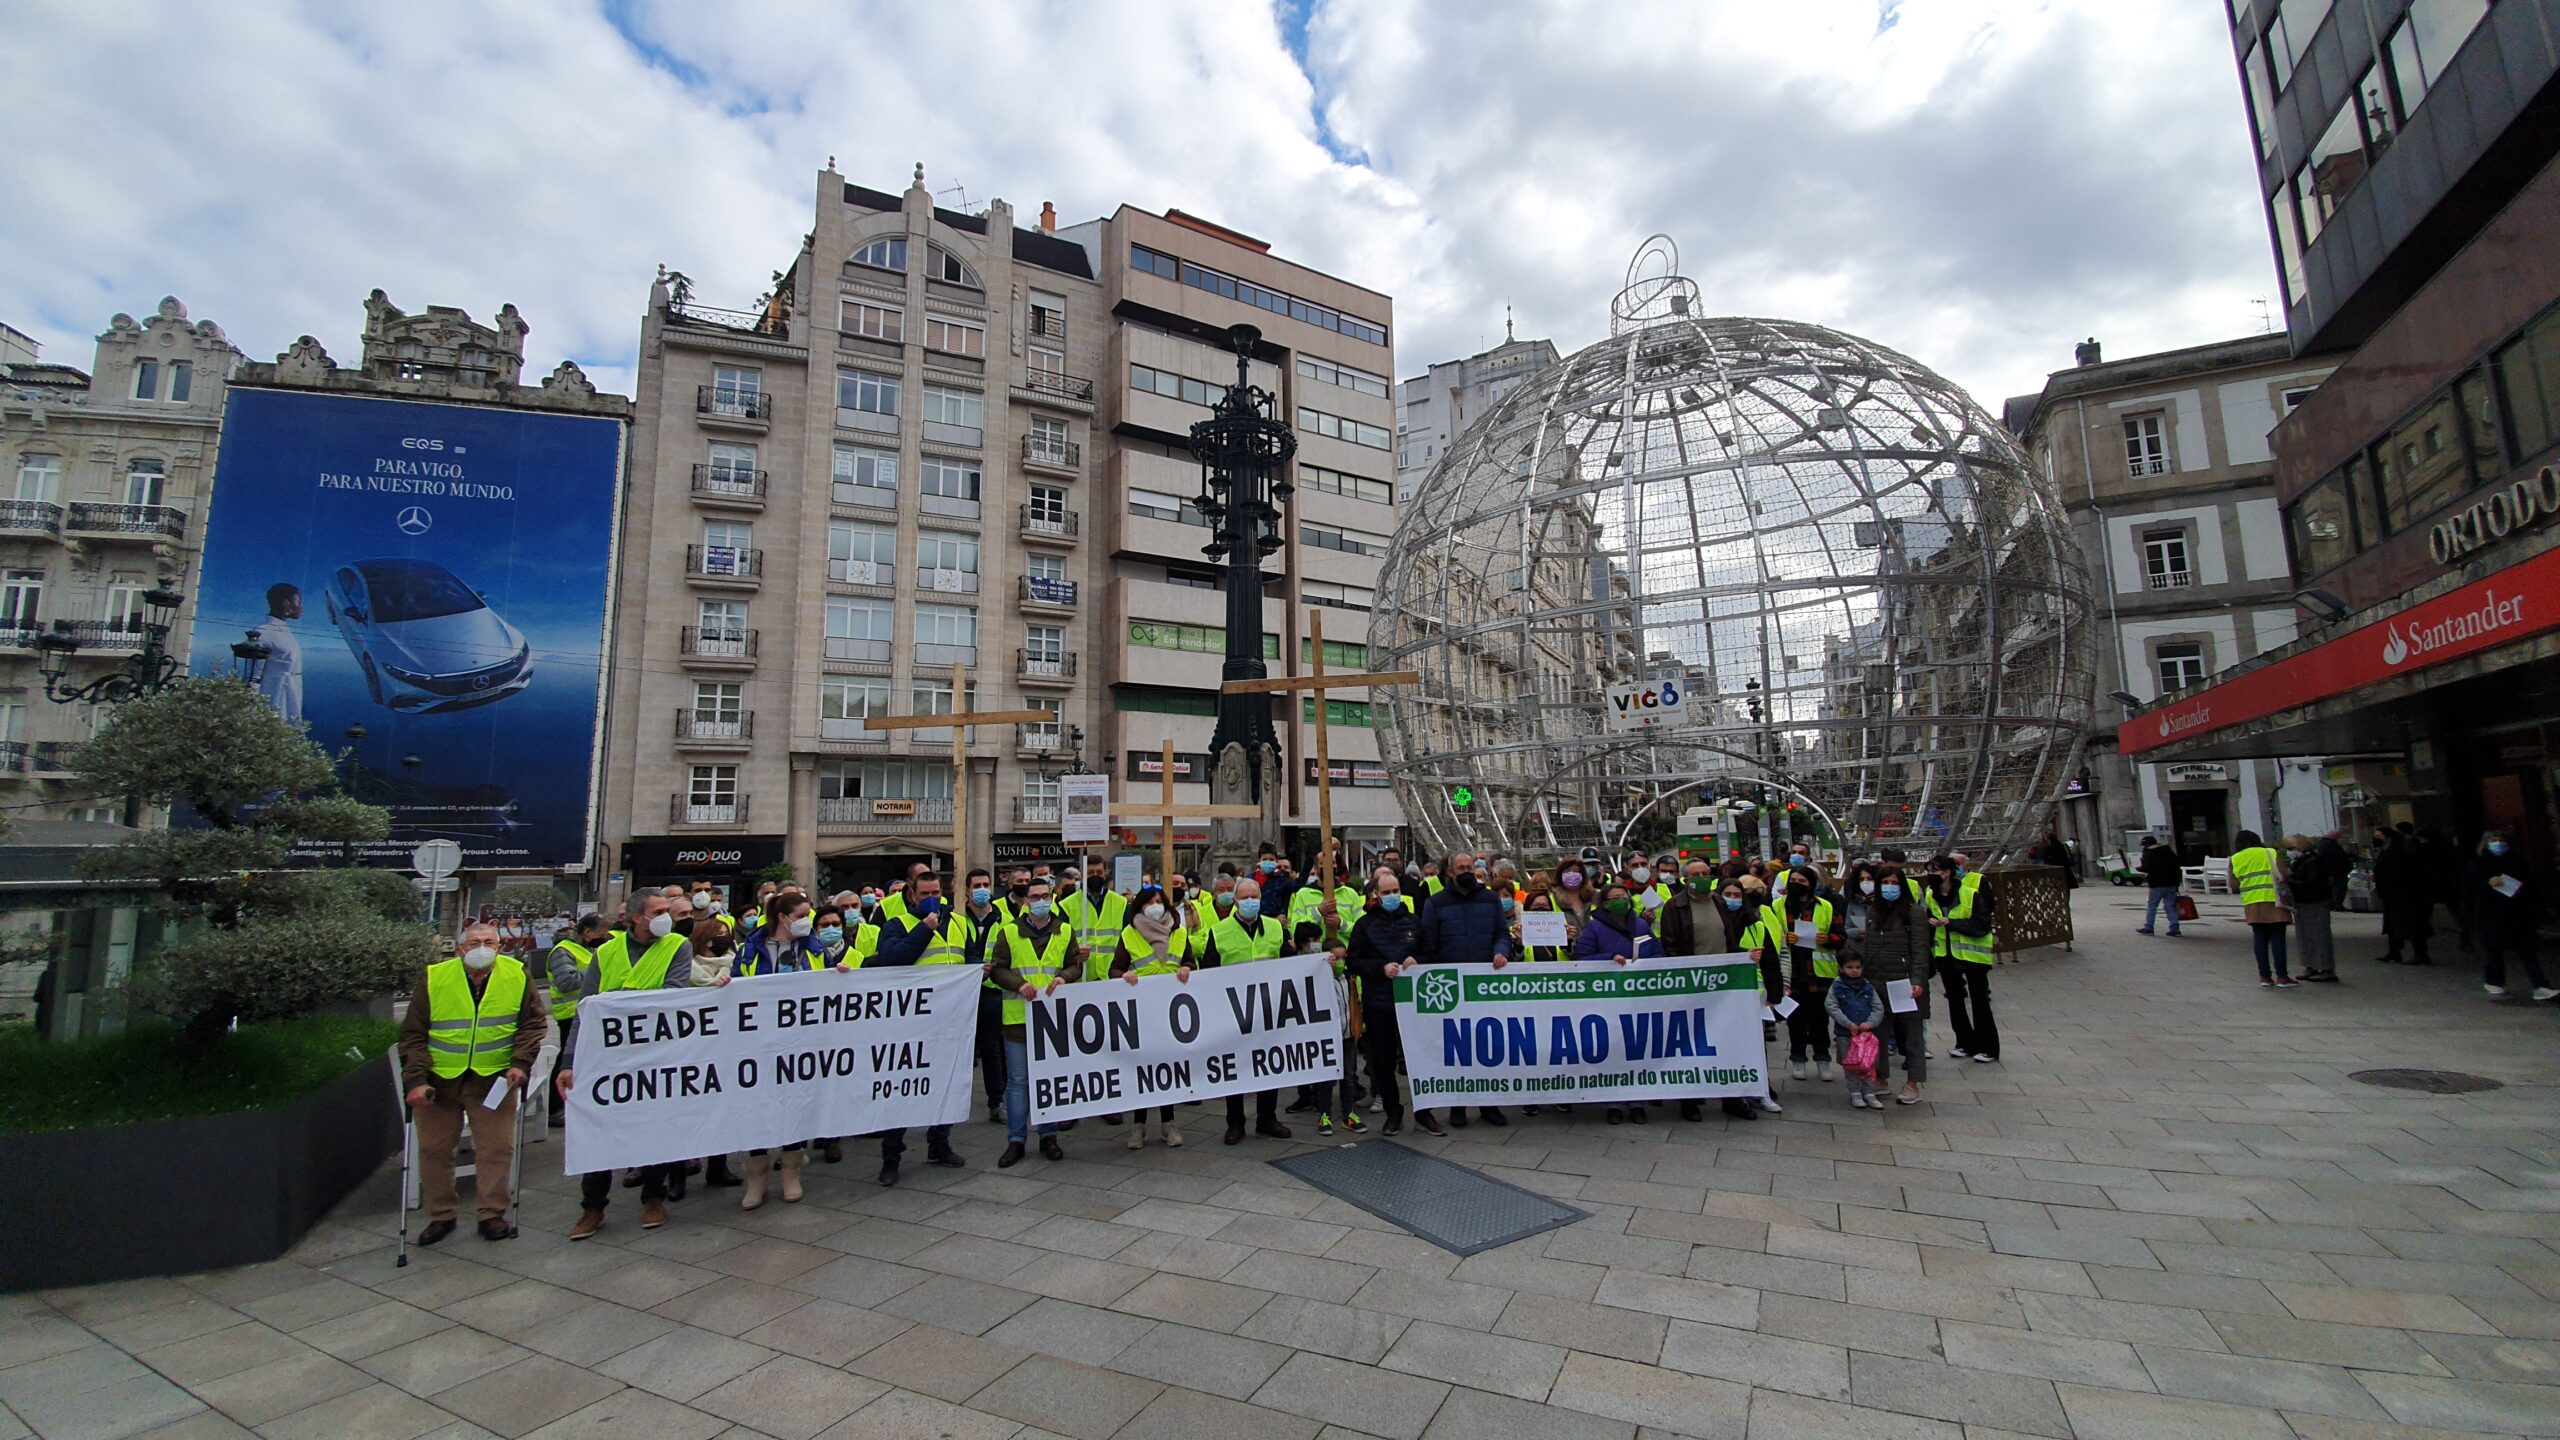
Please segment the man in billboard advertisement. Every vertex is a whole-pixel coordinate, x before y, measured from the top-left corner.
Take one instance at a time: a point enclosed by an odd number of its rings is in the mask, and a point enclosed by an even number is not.
[[[353,744],[351,784],[358,797],[390,810],[393,834],[363,858],[402,868],[417,842],[444,837],[462,845],[464,868],[539,868],[586,861],[592,848],[592,799],[622,437],[614,419],[356,396],[235,387],[230,394],[207,523],[194,651],[197,673],[225,673],[234,641],[253,629],[270,650],[259,688],[279,712],[333,752]]]

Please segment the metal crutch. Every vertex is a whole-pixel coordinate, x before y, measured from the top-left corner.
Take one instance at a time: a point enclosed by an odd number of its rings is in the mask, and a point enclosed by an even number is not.
[[[559,1052],[559,1033],[556,1020],[547,1023],[546,1038],[538,1053],[525,1085],[519,1090],[515,1138],[511,1153],[509,1177],[508,1239],[518,1237],[522,1190],[521,1183],[522,1164],[526,1142],[526,1120],[536,1088],[550,1084],[550,1076]]]
[[[410,1158],[414,1150],[414,1133],[405,1090],[401,1085],[401,1061],[396,1045],[388,1055],[394,1089],[395,1103],[402,1118],[401,1177],[395,1200],[398,1217],[399,1246],[395,1268],[405,1268],[409,1262],[407,1253],[408,1235],[407,1229]]]

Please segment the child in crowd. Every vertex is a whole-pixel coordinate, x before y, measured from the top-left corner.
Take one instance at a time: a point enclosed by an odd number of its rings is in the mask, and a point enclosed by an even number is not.
[[[1294,947],[1302,955],[1328,957],[1333,974],[1336,993],[1336,1010],[1344,1025],[1344,1072],[1340,1081],[1319,1081],[1308,1087],[1317,1115],[1317,1136],[1334,1136],[1337,1092],[1343,1097],[1341,1128],[1355,1135],[1366,1133],[1367,1126],[1357,1112],[1356,1073],[1353,1069],[1357,1048],[1352,1035],[1357,1010],[1351,1005],[1345,973],[1347,948],[1339,942],[1328,945],[1321,924],[1309,920],[1298,925],[1291,936]]]
[[[1852,1036],[1877,1030],[1885,1007],[1881,996],[1865,978],[1863,958],[1854,952],[1842,955],[1839,975],[1829,988],[1824,1003],[1835,1031],[1835,1047],[1845,1060]],[[1852,1108],[1884,1108],[1877,1091],[1877,1074],[1871,1067],[1864,1075],[1844,1064],[1843,1071]]]

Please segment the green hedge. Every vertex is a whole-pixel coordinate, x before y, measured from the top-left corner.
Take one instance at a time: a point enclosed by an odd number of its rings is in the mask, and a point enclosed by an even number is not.
[[[380,1066],[396,1030],[393,1023],[342,1014],[249,1025],[197,1042],[172,1029],[155,1027],[113,1036],[69,1042],[42,1042],[29,1033],[0,1034],[0,1134],[67,1129],[273,1107],[307,1094],[361,1064]]]

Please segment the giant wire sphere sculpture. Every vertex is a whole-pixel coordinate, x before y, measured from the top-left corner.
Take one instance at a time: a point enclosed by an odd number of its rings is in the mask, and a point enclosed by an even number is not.
[[[1995,855],[2021,846],[2063,792],[2091,717],[2091,587],[2061,504],[2010,436],[1956,386],[1906,356],[1835,330],[1790,321],[1704,317],[1669,240],[1652,238],[1613,303],[1610,336],[1517,386],[1470,426],[1405,504],[1368,632],[1376,668],[1420,671],[1420,685],[1379,693],[1381,746],[1408,820],[1428,846],[1529,855],[1665,841],[1685,813],[1750,805],[1739,828],[1755,848],[1763,816],[1777,835]],[[1621,729],[1612,704],[1669,678],[1684,702],[1654,729]]]

